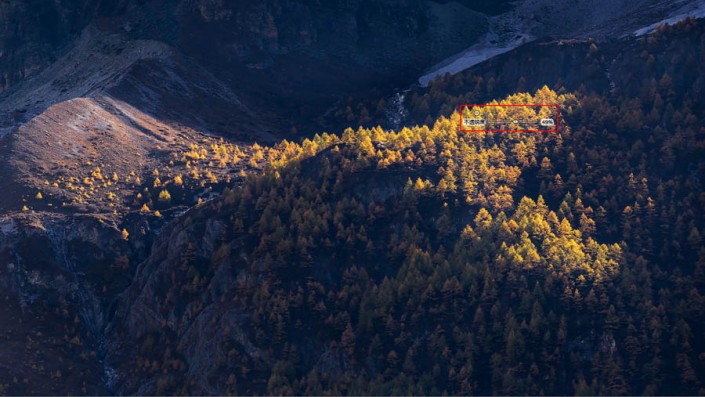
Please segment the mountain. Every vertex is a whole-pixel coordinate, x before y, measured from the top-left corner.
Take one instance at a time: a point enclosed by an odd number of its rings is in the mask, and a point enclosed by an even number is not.
[[[703,394],[704,273],[703,157],[703,21],[690,19],[651,30],[653,23],[698,12],[699,1],[595,2],[592,7],[565,2],[510,2],[391,0],[238,2],[217,0],[9,2],[0,3],[0,190],[0,284],[5,292],[1,320],[0,394]],[[558,103],[563,123],[557,134],[464,134],[458,132],[460,103]]]
[[[311,114],[323,113],[337,98],[361,91],[386,88],[413,78],[419,71],[463,48],[483,30],[482,24],[467,30],[459,18],[470,15],[481,21],[486,17],[465,7],[456,15],[435,15],[423,1],[317,3],[313,2],[130,1],[3,2],[0,6],[0,87],[0,187],[4,192],[0,201],[0,274],[7,304],[0,315],[6,325],[3,356],[13,358],[0,366],[0,394],[101,394],[113,390],[109,368],[103,362],[108,349],[104,334],[116,296],[125,289],[163,227],[190,207],[219,195],[224,187],[240,183],[246,174],[260,172],[269,162],[270,145],[297,126],[303,130]]]

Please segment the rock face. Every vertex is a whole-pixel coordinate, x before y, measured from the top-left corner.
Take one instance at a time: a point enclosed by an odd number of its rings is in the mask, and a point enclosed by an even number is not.
[[[227,232],[228,225],[220,220],[212,220],[192,228],[173,225],[166,228],[152,248],[153,254],[143,263],[135,274],[138,280],[121,294],[115,305],[116,309],[111,324],[106,330],[107,349],[106,362],[117,371],[113,392],[121,394],[161,394],[165,392],[158,379],[132,366],[135,346],[133,340],[144,340],[156,337],[164,344],[178,341],[176,356],[188,358],[189,366],[186,377],[197,393],[218,395],[226,392],[222,381],[211,379],[228,353],[222,347],[233,337],[248,350],[249,354],[264,365],[271,364],[243,329],[249,315],[232,302],[218,300],[223,294],[232,292],[238,283],[231,268],[224,266],[215,273],[209,286],[205,290],[192,291],[200,298],[187,302],[179,298],[186,288],[194,269],[185,263],[192,259],[199,261],[211,257],[220,245],[220,237]],[[164,279],[175,279],[183,286],[180,291],[164,283]],[[166,329],[169,334],[168,338],[161,335]]]
[[[61,48],[69,43],[77,36],[90,20],[96,10],[95,2],[86,0],[32,1],[23,1],[5,1],[0,4],[0,93],[5,91],[21,80],[34,74],[52,62],[60,52]]]
[[[0,310],[3,340],[0,355],[5,358],[0,366],[0,384],[5,394],[106,394],[103,367],[100,362],[102,351],[101,335],[107,316],[110,297],[127,286],[130,276],[130,256],[128,243],[120,240],[117,228],[98,217],[39,216],[28,214],[12,219],[0,218],[0,282],[3,304]]]
[[[235,61],[265,67],[273,62],[277,56],[292,54],[304,54],[323,58],[328,57],[386,68],[403,64],[407,66],[422,67],[424,63],[453,52],[469,41],[481,28],[466,25],[465,29],[457,29],[453,32],[456,37],[443,42],[439,40],[446,29],[440,24],[449,20],[448,16],[434,15],[426,2],[418,0],[392,0],[371,2],[367,0],[316,2],[275,1],[259,2],[226,2],[219,0],[202,0],[182,4],[180,8],[180,25],[188,30],[181,33],[182,43],[187,50],[194,51],[196,45],[204,53],[218,55],[220,61],[231,62]],[[204,37],[215,37],[210,46],[204,46]],[[480,16],[466,8],[466,17]],[[414,61],[419,65],[409,65]]]

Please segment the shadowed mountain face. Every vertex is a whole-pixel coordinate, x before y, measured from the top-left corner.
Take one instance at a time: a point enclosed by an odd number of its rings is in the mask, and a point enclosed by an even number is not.
[[[75,74],[80,75],[81,69],[92,62],[90,53],[105,48],[80,48],[96,40],[78,39],[85,26],[91,26],[93,38],[99,40],[104,36],[112,36],[111,48],[117,53],[131,50],[137,41],[157,42],[205,69],[229,89],[242,95],[246,103],[261,111],[267,125],[287,131],[304,117],[323,112],[331,101],[372,88],[385,88],[408,84],[419,72],[444,58],[461,50],[487,30],[486,16],[464,7],[453,15],[420,0],[314,2],[310,1],[265,1],[257,2],[210,0],[188,1],[127,1],[98,3],[74,1],[25,3],[5,1],[0,7],[0,20],[4,29],[0,34],[0,56],[3,60],[0,72],[0,92],[6,91],[28,77],[40,75],[52,63],[66,54],[84,53],[76,60]],[[22,106],[5,111],[27,111]]]

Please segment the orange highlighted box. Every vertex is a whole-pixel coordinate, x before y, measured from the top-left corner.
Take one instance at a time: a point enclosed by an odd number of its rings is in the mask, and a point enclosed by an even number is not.
[[[462,104],[460,108],[460,132],[518,132],[549,132],[553,133],[558,132],[560,125],[560,112],[558,104],[485,104],[481,105],[475,104]]]

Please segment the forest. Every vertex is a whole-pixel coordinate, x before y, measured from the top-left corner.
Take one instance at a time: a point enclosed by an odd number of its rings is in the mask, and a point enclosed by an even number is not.
[[[702,97],[703,54],[688,48],[705,43],[704,23],[687,20],[636,42],[639,67],[618,91],[597,92],[589,87],[573,90],[544,86],[532,92],[520,91],[495,100],[500,104],[557,103],[564,121],[559,133],[460,133],[457,105],[472,96],[490,93],[495,83],[467,73],[436,80],[412,112],[436,120],[394,131],[377,127],[347,129],[340,135],[323,133],[297,143],[284,141],[261,152],[268,165],[261,175],[248,175],[241,186],[227,188],[219,199],[202,203],[166,228],[164,239],[179,235],[179,251],[157,250],[137,272],[150,273],[133,284],[115,315],[126,320],[112,333],[128,343],[123,355],[135,354],[120,368],[132,379],[152,379],[157,394],[204,393],[203,383],[226,385],[224,392],[236,394],[394,395],[429,394],[561,394],[566,395],[705,394],[705,133]],[[206,367],[207,380],[196,380],[191,369],[195,364],[180,327],[207,312],[218,332],[216,355]],[[237,329],[220,321],[226,311],[239,313],[244,320]],[[585,47],[585,62],[599,62],[599,48]],[[154,313],[131,309],[145,301],[157,309]],[[207,238],[213,249],[200,247]]]

